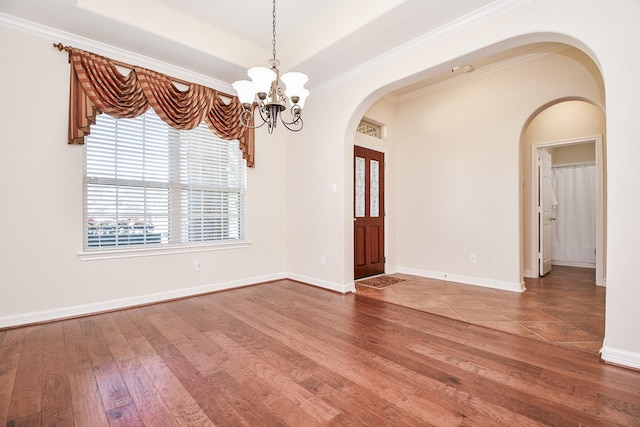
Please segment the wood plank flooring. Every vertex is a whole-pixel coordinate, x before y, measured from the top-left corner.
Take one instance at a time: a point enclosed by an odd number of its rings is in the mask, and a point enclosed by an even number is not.
[[[0,420],[4,426],[313,426],[640,426],[640,372],[604,364],[595,355],[532,340],[354,294],[342,295],[286,280],[111,313],[0,331]]]
[[[360,294],[420,310],[542,341],[599,354],[604,338],[605,308],[606,289],[595,285],[595,269],[560,266],[554,266],[551,272],[541,278],[525,279],[527,290],[522,293],[493,289],[398,273],[392,275],[406,280],[402,283],[383,289],[373,289],[355,284]]]

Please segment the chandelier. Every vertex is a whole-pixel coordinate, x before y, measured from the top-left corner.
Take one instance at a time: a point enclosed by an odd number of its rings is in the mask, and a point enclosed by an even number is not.
[[[278,67],[281,63],[276,58],[276,1],[273,0],[272,39],[272,50],[273,58],[268,61],[271,67],[254,67],[249,69],[247,73],[252,81],[244,80],[237,81],[232,84],[244,109],[240,117],[241,124],[249,128],[258,128],[267,125],[270,135],[276,127],[278,120],[290,131],[299,131],[303,128],[302,109],[309,92],[303,85],[309,80],[305,74],[297,72],[286,72],[281,77]],[[262,124],[254,126],[254,111],[257,107]],[[289,118],[285,119],[282,113],[289,109]],[[286,86],[283,90],[282,83]]]

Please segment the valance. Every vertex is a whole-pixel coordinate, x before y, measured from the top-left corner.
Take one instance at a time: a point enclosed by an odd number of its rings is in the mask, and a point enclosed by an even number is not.
[[[229,140],[238,140],[248,167],[254,167],[254,130],[242,125],[239,119],[244,110],[236,96],[228,95],[207,87],[186,82],[187,90],[181,90],[176,87],[171,78],[163,74],[136,66],[129,66],[98,55],[75,48],[65,47],[58,44],[54,46],[68,51],[71,68],[69,138],[69,144],[83,144],[85,136],[90,135],[90,126],[95,123],[96,116],[102,112],[117,118],[133,118],[142,114],[151,107],[165,123],[177,129],[186,130],[196,128],[203,120],[218,137]],[[118,70],[117,64],[131,70],[125,76]]]

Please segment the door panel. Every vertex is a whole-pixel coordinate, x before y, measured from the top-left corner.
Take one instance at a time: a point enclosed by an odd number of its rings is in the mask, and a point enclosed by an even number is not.
[[[539,205],[538,209],[539,215],[539,276],[543,276],[552,270],[551,260],[552,256],[552,220],[556,220],[553,216],[553,208],[552,165],[551,154],[543,149],[538,150],[539,162]]]
[[[384,175],[384,154],[379,152],[359,147],[354,147],[354,160],[355,164],[354,177],[354,274],[355,279],[384,273]]]
[[[380,229],[376,226],[372,226],[370,235],[371,237],[371,246],[370,244],[371,252],[371,263],[378,263],[382,261],[381,258],[379,248],[380,250],[379,243]]]
[[[365,247],[365,227],[359,226],[355,228],[355,243],[354,247],[355,251],[355,266],[361,266],[366,263],[365,252],[366,254]]]

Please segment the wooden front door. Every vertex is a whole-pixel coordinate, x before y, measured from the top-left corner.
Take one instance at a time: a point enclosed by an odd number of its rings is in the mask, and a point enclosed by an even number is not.
[[[356,146],[354,150],[354,273],[355,279],[384,273],[385,263],[384,228],[384,153],[379,152]]]

